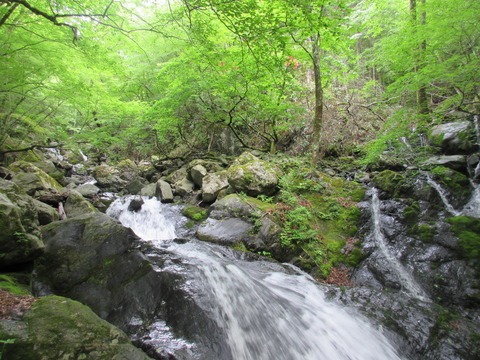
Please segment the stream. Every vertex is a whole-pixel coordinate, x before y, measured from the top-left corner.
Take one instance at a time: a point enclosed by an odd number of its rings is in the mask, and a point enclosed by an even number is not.
[[[186,221],[179,206],[162,204],[155,199],[143,198],[143,205],[136,212],[129,206],[134,196],[115,200],[106,213],[119,220],[123,225],[131,228],[140,237],[160,251],[173,253],[182,260],[172,264],[171,268],[183,271],[180,263],[188,264],[194,284],[183,284],[201,291],[192,291],[192,297],[198,297],[200,302],[208,302],[208,309],[217,327],[221,329],[226,346],[222,353],[207,360],[336,360],[372,360],[401,359],[385,336],[364,318],[350,310],[326,299],[322,290],[311,277],[294,268],[267,260],[250,260],[231,249],[193,239],[186,241],[170,241],[187,233],[184,227]],[[157,354],[163,353],[166,359],[207,359],[198,352],[194,340],[182,338],[174,326],[163,319],[150,325],[148,336],[151,346],[156,347]],[[206,338],[213,334],[201,334]]]

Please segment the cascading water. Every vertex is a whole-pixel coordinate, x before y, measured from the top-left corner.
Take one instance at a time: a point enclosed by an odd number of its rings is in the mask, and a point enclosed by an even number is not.
[[[200,282],[199,288],[208,293],[213,302],[211,309],[214,320],[226,335],[226,340],[231,353],[227,358],[235,360],[331,360],[335,359],[366,360],[400,359],[384,336],[365,320],[326,300],[321,288],[308,277],[297,273],[292,275],[283,267],[273,262],[251,261],[242,260],[228,255],[228,249],[212,244],[204,243],[194,239],[183,244],[172,242],[165,246],[190,265],[194,266],[196,281]],[[141,209],[136,212],[128,210],[131,198],[116,200],[111,206],[107,213],[118,219],[144,239],[151,239],[160,247],[163,239],[174,238],[176,234],[175,229],[183,224],[178,210],[153,199],[145,199]],[[150,336],[154,336],[155,331],[151,331]]]
[[[427,183],[435,189],[439,195],[446,209],[451,215],[456,216],[460,216],[461,212],[457,211],[450,203],[447,197],[447,193],[437,182],[432,179],[432,177],[427,175]]]
[[[397,275],[400,283],[403,289],[417,299],[424,301],[429,301],[428,297],[417,283],[413,277],[394,255],[389,250],[384,236],[382,232],[381,221],[380,201],[378,196],[378,192],[376,188],[371,188],[372,200],[371,210],[372,214],[374,238],[377,245],[381,252],[385,257]]]

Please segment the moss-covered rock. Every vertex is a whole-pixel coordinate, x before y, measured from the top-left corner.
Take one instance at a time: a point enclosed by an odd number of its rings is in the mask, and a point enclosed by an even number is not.
[[[25,193],[21,188],[11,181],[0,179],[0,267],[25,263],[31,261],[41,254],[44,247],[39,230],[38,216],[32,198]]]
[[[229,184],[238,192],[244,192],[248,195],[252,196],[265,195],[271,195],[276,192],[280,173],[280,170],[271,164],[262,160],[247,152],[237,158],[232,165],[227,171],[227,176]]]
[[[126,334],[114,326],[101,319],[88,307],[78,302],[66,298],[55,296],[48,296],[36,300],[28,311],[24,315],[22,320],[11,321],[7,320],[0,320],[0,341],[10,341],[3,349],[3,358],[12,360],[65,359],[89,359],[146,360],[150,358],[139,349],[133,346]]]
[[[471,192],[470,186],[470,182],[467,176],[459,172],[449,168],[445,167],[434,167],[431,171],[435,180],[445,189],[452,193],[453,197],[461,199],[465,199],[469,197]]]
[[[65,212],[68,217],[74,217],[98,212],[98,210],[89,202],[76,190],[71,190],[68,192],[68,196],[65,203]]]
[[[13,172],[14,174],[12,181],[19,185],[27,194],[34,195],[36,191],[42,190],[52,192],[59,192],[62,190],[62,186],[53,178],[45,172],[33,164],[23,161],[17,161],[9,166],[9,170]]]
[[[373,178],[373,182],[374,186],[387,193],[394,197],[400,193],[405,185],[406,180],[405,176],[397,172],[390,170],[384,170],[378,174]]]
[[[460,247],[464,256],[471,259],[475,259],[476,261],[480,261],[480,219],[472,217],[466,216],[458,216],[456,217],[449,218],[445,221],[452,225],[451,226],[453,232],[457,235]]]
[[[448,154],[452,154],[465,153],[470,151],[474,148],[472,123],[469,121],[460,121],[458,122],[448,123],[435,126],[431,129],[429,136],[429,141],[431,145],[440,147],[442,151]]]
[[[202,221],[206,219],[207,217],[207,212],[205,209],[195,206],[187,206],[182,212],[182,214],[190,219],[197,221]]]

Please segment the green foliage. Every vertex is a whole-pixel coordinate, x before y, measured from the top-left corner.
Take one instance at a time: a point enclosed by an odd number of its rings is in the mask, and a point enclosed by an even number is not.
[[[0,288],[8,291],[12,293],[12,294],[23,295],[30,295],[30,292],[28,286],[21,284],[20,285],[14,276],[4,274],[0,274]]]
[[[471,192],[470,188],[470,184],[469,180],[467,176],[457,171],[448,168],[442,167],[436,167],[430,171],[433,175],[435,180],[443,187],[447,189],[452,192],[458,196],[468,196]]]
[[[392,195],[399,193],[406,180],[404,175],[398,173],[391,170],[384,170],[373,178],[373,184],[378,188],[382,190],[387,192]]]
[[[187,206],[182,212],[182,214],[188,218],[193,220],[196,221],[202,221],[206,219],[207,217],[207,211],[204,209],[199,207],[193,206]]]
[[[462,250],[463,255],[470,259],[473,259],[479,261],[480,259],[480,219],[472,217],[464,216],[459,216],[446,219],[446,220],[452,227],[452,231],[457,235],[458,239],[458,243]]]

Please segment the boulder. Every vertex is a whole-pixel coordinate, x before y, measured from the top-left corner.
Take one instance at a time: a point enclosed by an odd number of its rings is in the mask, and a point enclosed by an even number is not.
[[[155,197],[157,185],[156,183],[152,183],[152,184],[145,185],[141,190],[139,194],[141,196]]]
[[[226,171],[216,172],[217,173],[208,174],[203,178],[202,195],[203,201],[207,203],[212,203],[216,200],[218,195],[220,191],[228,187],[229,185],[227,177]]]
[[[198,164],[198,165],[193,166],[190,171],[190,174],[191,178],[195,184],[201,188],[203,184],[203,179],[207,174],[208,173],[206,169],[202,165]]]
[[[145,360],[150,359],[144,352],[134,346],[124,332],[100,318],[88,307],[76,301],[67,298],[56,296],[46,296],[35,301],[29,310],[27,310],[21,320],[0,320],[0,341],[4,342],[15,338],[15,342],[4,344],[1,353],[4,359],[17,360],[60,359],[118,359]]]
[[[279,170],[273,165],[261,160],[250,153],[246,152],[236,159],[232,165],[227,171],[227,176],[229,184],[238,192],[244,192],[248,195],[253,196],[257,196],[262,194],[267,195],[273,195],[277,189],[279,174]]]
[[[131,194],[136,195],[140,193],[143,188],[147,183],[145,179],[139,176],[137,176],[129,182],[126,187],[128,193]]]
[[[251,242],[252,237],[250,234],[254,226],[238,218],[230,218],[222,220],[210,219],[206,220],[203,224],[201,224],[197,231],[197,237],[201,240],[215,243],[223,245],[231,245],[242,242],[247,243]]]
[[[30,163],[23,161],[17,161],[10,165],[9,168],[14,174],[12,181],[19,185],[28,195],[33,195],[40,190],[51,192],[59,192],[62,190],[62,186],[57,181],[42,170]]]
[[[431,145],[440,147],[444,153],[451,154],[468,153],[474,149],[473,132],[473,128],[470,121],[460,121],[458,122],[453,122],[434,126],[431,130],[429,136],[429,141]]]
[[[175,194],[180,196],[184,196],[193,192],[195,185],[194,183],[186,178],[184,178],[174,184]]]
[[[77,187],[75,190],[85,197],[93,197],[99,193],[100,191],[100,189],[96,186],[93,184],[85,184]]]
[[[235,217],[242,218],[250,218],[257,209],[251,205],[245,200],[237,194],[228,195],[211,205],[208,211],[211,218],[218,219],[222,219]]]
[[[422,167],[437,166],[442,166],[447,167],[454,170],[465,172],[467,171],[467,161],[465,155],[443,155],[431,157],[422,163]]]
[[[82,196],[78,191],[74,190],[70,190],[67,197],[64,208],[66,214],[69,218],[78,216],[86,214],[96,213],[98,212],[95,207]]]
[[[48,224],[54,221],[58,221],[59,219],[59,214],[57,210],[51,206],[35,199],[33,199],[33,203],[38,215],[39,224],[43,226]]]
[[[179,168],[181,169],[176,170],[169,175],[164,178],[165,181],[171,184],[174,184],[180,181],[185,178],[187,178],[188,172],[186,167]]]
[[[115,167],[121,179],[126,181],[129,182],[138,177],[139,175],[139,169],[137,165],[131,160],[130,159],[126,159],[119,162]]]
[[[24,192],[21,188],[11,181],[0,179],[0,268],[30,262],[40,255],[43,251],[44,245],[41,239],[38,217],[35,205],[33,199]]]
[[[171,188],[169,184],[166,182],[162,180],[158,180],[157,182],[156,189],[156,196],[164,203],[169,203],[173,202],[173,193]]]
[[[105,165],[98,165],[93,170],[93,175],[96,180],[99,187],[105,190],[110,191],[116,192],[120,191],[126,187],[127,181],[123,180],[119,175],[119,171],[111,166]]]
[[[49,175],[53,178],[60,183],[63,183],[66,172],[64,169],[60,169],[56,167],[54,163],[50,160],[42,160],[44,161],[33,162],[32,164],[39,168]]]

